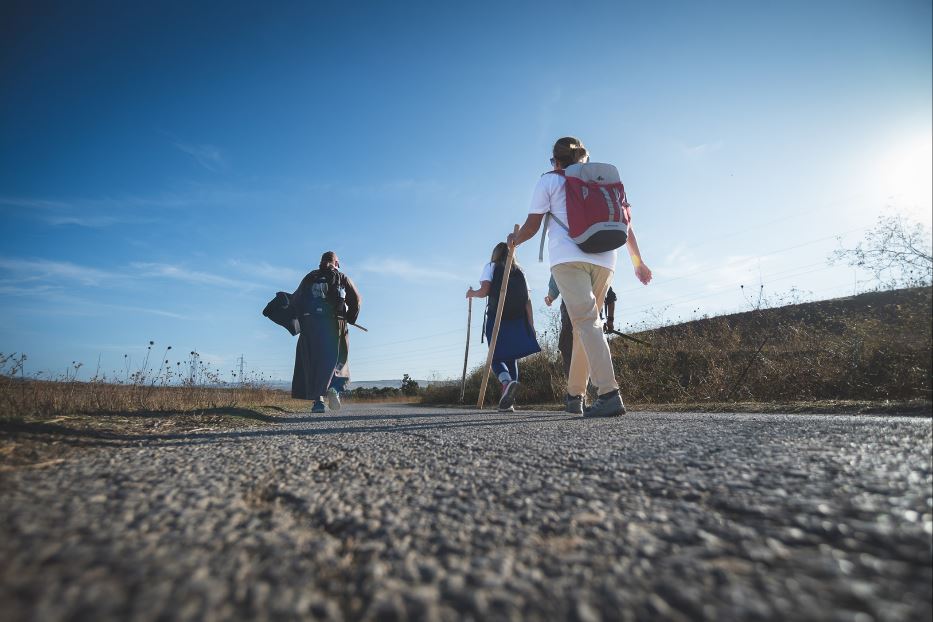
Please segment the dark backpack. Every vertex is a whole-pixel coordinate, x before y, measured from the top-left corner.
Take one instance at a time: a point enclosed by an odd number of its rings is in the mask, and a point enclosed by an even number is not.
[[[329,312],[339,317],[345,317],[346,307],[342,286],[342,275],[334,268],[325,268],[313,271],[305,277],[304,294],[306,311],[321,313]]]
[[[510,271],[510,276],[507,286],[506,297],[502,317],[509,320],[522,318],[526,316],[526,304],[528,300],[528,293],[527,284],[523,272],[514,266]],[[488,301],[489,313],[494,315],[496,311],[504,273],[504,266],[496,265],[493,276]]]

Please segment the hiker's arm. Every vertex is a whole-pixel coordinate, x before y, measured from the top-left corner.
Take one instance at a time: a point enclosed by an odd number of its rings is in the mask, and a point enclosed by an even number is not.
[[[614,319],[615,301],[610,301],[606,303],[606,315],[604,327],[606,332],[614,330]]]
[[[551,306],[552,304],[560,295],[559,289],[557,287],[555,279],[552,274],[549,280],[548,289],[548,293],[545,298],[545,302],[547,306]]]
[[[639,249],[635,232],[630,223],[628,229],[628,237],[626,242],[634,269],[635,269],[635,274],[639,281],[646,285],[652,280],[652,272],[643,262],[641,258],[641,254]]]
[[[479,289],[475,290],[471,287],[468,290],[466,294],[466,298],[476,297],[477,298],[485,298],[489,293],[491,285],[491,281],[481,281],[481,285]]]
[[[507,242],[516,246],[534,237],[539,230],[545,214],[529,213],[525,222],[519,230],[517,237],[512,234],[507,235]]]
[[[358,290],[352,280],[347,276],[345,282],[345,301],[347,305],[347,315],[346,320],[350,323],[355,323],[360,313],[362,298]]]

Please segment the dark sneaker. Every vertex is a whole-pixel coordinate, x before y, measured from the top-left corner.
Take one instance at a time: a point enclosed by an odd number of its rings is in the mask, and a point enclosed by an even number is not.
[[[330,410],[334,411],[338,411],[341,407],[341,403],[339,393],[332,387],[327,390],[327,405]]]
[[[618,390],[617,390],[598,396],[592,406],[584,411],[584,416],[589,418],[602,417],[610,417],[624,415],[626,410]]]
[[[505,387],[498,406],[498,411],[514,411],[514,406],[515,399],[519,385],[518,381],[512,380]]]
[[[311,414],[321,414],[325,413],[325,403],[321,400],[316,400],[313,405],[311,409]]]
[[[584,401],[582,395],[574,396],[568,394],[565,397],[565,412],[578,415],[582,415],[584,412]]]

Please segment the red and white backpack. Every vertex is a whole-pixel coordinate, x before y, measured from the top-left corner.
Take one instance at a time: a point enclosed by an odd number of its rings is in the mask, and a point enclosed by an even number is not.
[[[630,219],[630,206],[626,199],[625,190],[616,167],[606,163],[577,163],[561,171],[549,171],[565,178],[565,188],[568,223],[564,223],[550,212],[546,215],[539,256],[542,261],[548,218],[552,218],[568,232],[570,238],[585,253],[597,253],[617,249],[626,243]]]

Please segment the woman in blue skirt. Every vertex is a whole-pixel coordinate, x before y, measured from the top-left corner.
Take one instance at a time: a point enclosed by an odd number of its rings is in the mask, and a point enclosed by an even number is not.
[[[492,370],[502,385],[502,395],[498,407],[500,411],[514,411],[514,403],[519,385],[517,360],[540,351],[534,328],[533,314],[526,281],[520,266],[513,261],[507,287],[506,298],[492,362]],[[493,250],[490,262],[484,267],[478,291],[470,287],[465,297],[488,298],[484,331],[487,341],[491,339],[508,252],[508,245],[501,241]]]

